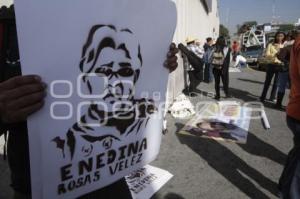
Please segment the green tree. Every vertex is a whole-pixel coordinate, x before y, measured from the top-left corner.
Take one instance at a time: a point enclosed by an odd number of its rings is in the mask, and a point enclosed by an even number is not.
[[[220,30],[219,35],[225,37],[225,38],[229,38],[230,36],[229,35],[229,31],[222,23],[220,26]]]
[[[295,29],[295,26],[292,24],[283,24],[279,25],[279,31],[287,32],[291,31]]]
[[[253,26],[257,26],[258,25],[257,21],[247,21],[243,23],[246,25],[252,27]]]
[[[245,22],[241,25],[237,25],[238,34],[242,34],[246,32],[252,28],[253,26],[257,26],[258,25],[257,21],[247,21]]]

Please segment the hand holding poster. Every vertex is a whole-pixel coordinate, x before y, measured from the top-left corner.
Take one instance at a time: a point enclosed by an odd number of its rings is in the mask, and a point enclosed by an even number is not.
[[[175,4],[168,0],[93,0],[85,1],[79,0],[53,1],[30,0],[24,1],[16,0],[15,3],[19,41],[23,74],[39,74],[48,86],[48,96],[43,109],[28,120],[31,170],[32,197],[40,199],[45,198],[74,198],[108,185],[150,162],[155,159],[159,151],[161,137],[163,108],[162,104],[165,100],[165,96],[168,72],[163,66],[167,51],[172,39],[176,24],[176,11]]]

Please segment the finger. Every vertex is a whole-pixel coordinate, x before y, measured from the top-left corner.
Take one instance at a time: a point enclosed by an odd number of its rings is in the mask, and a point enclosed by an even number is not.
[[[168,52],[167,57],[177,56],[175,55],[180,51],[177,49],[178,48],[174,49],[173,50]]]
[[[14,110],[30,106],[41,101],[45,98],[46,94],[43,90],[42,92],[39,92],[22,97],[18,99],[7,104],[8,111],[9,110]]]
[[[173,55],[175,55],[180,51],[178,50],[180,49],[176,48],[171,51]]]
[[[172,63],[178,62],[176,61],[178,60],[177,56],[174,56],[167,59],[167,60],[169,64]]]
[[[9,101],[14,100],[21,97],[35,93],[42,92],[42,91],[44,92],[46,88],[46,84],[41,82],[39,83],[38,83],[26,85],[19,87],[7,92],[6,97],[6,101],[9,102]]]
[[[29,116],[42,108],[44,104],[44,101],[40,101],[40,102],[34,104],[28,107],[26,107],[22,109],[16,113],[17,117],[16,117],[19,121],[26,120],[28,116]]]
[[[170,48],[170,50],[172,50],[176,48],[176,44],[175,43],[171,43]]]
[[[174,71],[178,66],[178,63],[177,62],[173,63],[170,64],[166,61],[164,65],[164,67],[170,70],[170,72]]]
[[[176,62],[177,63],[173,63],[169,65],[169,68],[174,69],[176,69],[178,67],[178,63]]]
[[[20,86],[27,84],[31,84],[41,82],[41,77],[40,77],[36,75],[28,75],[24,76],[17,76],[10,79],[0,84],[0,90],[6,90],[13,89]]]

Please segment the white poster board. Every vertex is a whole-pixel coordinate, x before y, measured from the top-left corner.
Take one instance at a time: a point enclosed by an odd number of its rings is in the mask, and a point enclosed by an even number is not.
[[[23,74],[39,74],[48,86],[46,100],[43,109],[28,119],[31,169],[32,197],[36,199],[74,198],[108,185],[137,169],[154,160],[159,152],[161,139],[163,108],[162,104],[165,100],[168,72],[163,66],[176,26],[176,6],[171,0],[25,0],[15,0],[19,44]]]
[[[127,183],[131,193],[133,199],[148,199],[150,198],[162,188],[173,176],[172,174],[165,170],[155,167],[148,165],[146,165],[146,166],[137,170],[133,172],[129,175],[125,177]]]

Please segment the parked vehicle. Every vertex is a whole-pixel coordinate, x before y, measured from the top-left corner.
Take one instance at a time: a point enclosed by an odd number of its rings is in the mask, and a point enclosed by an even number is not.
[[[242,35],[241,40],[242,38],[242,48],[245,52],[246,48],[248,48],[254,46],[261,46],[262,48],[266,48],[266,36],[264,31],[262,30],[257,30],[256,27],[252,27],[252,29],[248,31],[243,34]]]
[[[254,46],[253,46],[246,48],[246,49],[243,53],[242,51],[242,56],[244,56],[246,58],[247,62],[247,64],[252,65],[256,65],[258,61],[258,58],[262,56],[263,52],[263,50],[262,46],[258,45]]]

